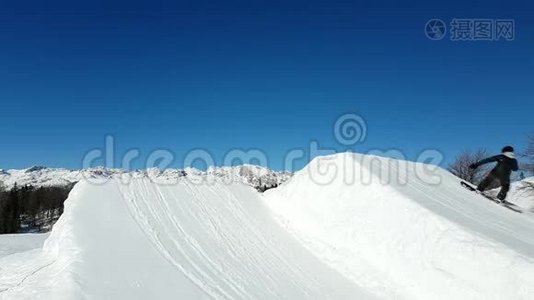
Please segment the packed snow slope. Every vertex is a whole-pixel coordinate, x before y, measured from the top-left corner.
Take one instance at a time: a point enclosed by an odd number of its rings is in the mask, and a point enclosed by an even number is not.
[[[42,248],[44,242],[49,235],[48,233],[37,233],[35,234],[4,234],[0,235],[0,258],[11,254],[23,252],[35,249]]]
[[[510,201],[523,208],[532,212],[534,212],[534,177],[530,177],[524,179],[520,181],[513,182],[511,185],[510,191],[507,198],[507,201]],[[499,189],[497,189],[492,191],[495,196],[498,193]]]
[[[347,277],[374,294],[387,299],[534,299],[534,220],[530,213],[520,214],[507,209],[461,187],[459,179],[442,169],[428,165],[372,156],[345,153],[315,159],[304,169],[296,173],[290,180],[280,187],[265,193],[266,202],[278,216],[279,220],[296,238],[319,258]]]
[[[83,181],[76,185],[67,200],[64,213],[54,227],[41,252],[32,251],[0,258],[0,299],[33,299],[37,296],[48,299],[371,299],[371,295],[312,255],[309,251],[299,244],[278,224],[264,204],[260,194],[251,187],[241,183],[223,183],[220,178],[210,182],[199,183],[183,180],[169,185],[164,182],[155,183],[147,179],[138,178],[124,183],[116,179],[99,186]]]

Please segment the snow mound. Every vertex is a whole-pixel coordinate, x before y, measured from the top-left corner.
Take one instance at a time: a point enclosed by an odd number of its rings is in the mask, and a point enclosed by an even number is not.
[[[0,259],[0,299],[242,299],[534,299],[534,219],[528,211],[520,215],[461,187],[457,178],[446,171],[429,165],[363,155],[345,153],[316,159],[277,188],[260,195],[251,186],[272,175],[269,170],[252,166],[208,169],[207,173],[192,169],[162,171],[155,169],[139,171],[125,182],[121,172],[104,169],[87,171],[97,178],[112,177],[98,185],[86,178],[76,184],[66,201],[64,213],[56,224],[42,248],[18,253],[7,252]],[[18,175],[44,179],[51,169],[40,169]]]
[[[387,299],[534,299],[534,222],[531,216],[510,211],[460,186],[460,180],[445,170],[427,165],[378,157],[346,153],[317,158],[280,187],[265,193],[266,202],[278,216],[280,223],[320,259],[347,277],[374,294]]]
[[[511,188],[507,198],[508,201],[512,202],[521,207],[525,209],[525,210],[534,211],[534,177],[530,177],[524,179],[520,181],[514,182],[511,184]],[[497,194],[499,190],[495,190],[494,193]]]
[[[54,227],[41,252],[0,258],[0,299],[33,299],[37,294],[44,299],[306,299],[371,299],[371,296],[312,255],[279,226],[263,203],[260,194],[250,187],[241,183],[228,184],[220,180],[207,184],[197,185],[186,179],[172,185],[158,185],[145,178],[138,178],[124,185],[118,178],[98,186],[84,180],[75,186],[66,202],[65,211]]]

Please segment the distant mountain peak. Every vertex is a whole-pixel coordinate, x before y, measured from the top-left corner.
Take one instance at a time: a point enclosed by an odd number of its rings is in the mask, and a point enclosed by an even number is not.
[[[28,173],[40,171],[47,169],[47,167],[43,166],[33,166],[25,170],[26,173]]]
[[[188,177],[195,179],[211,176],[217,178],[221,178],[228,182],[238,182],[243,183],[258,189],[263,188],[267,188],[279,185],[291,177],[292,173],[284,171],[274,171],[265,167],[246,164],[248,165],[211,167],[204,171],[193,168],[177,169],[169,169],[161,170],[157,168],[152,168],[141,170],[134,170],[130,171],[119,169],[101,167],[97,167],[79,170],[71,170],[59,168],[49,168],[42,166],[33,166],[27,169],[5,171],[0,169],[0,180],[6,188],[10,188],[16,184],[20,186],[26,185],[35,186],[64,186],[85,179],[90,179],[103,180],[130,176],[133,178],[144,178],[170,180]]]

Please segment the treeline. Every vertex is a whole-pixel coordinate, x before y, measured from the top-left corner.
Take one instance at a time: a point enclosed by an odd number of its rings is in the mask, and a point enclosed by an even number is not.
[[[0,234],[27,232],[39,232],[48,231],[63,212],[63,204],[74,184],[66,186],[40,187],[24,186],[20,187],[16,185],[9,190],[0,191]]]

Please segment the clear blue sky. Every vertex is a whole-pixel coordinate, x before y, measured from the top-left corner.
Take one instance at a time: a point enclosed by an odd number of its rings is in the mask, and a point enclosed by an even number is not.
[[[355,151],[396,148],[406,152],[409,158],[425,148],[439,148],[449,159],[461,150],[482,147],[497,152],[504,143],[524,147],[526,134],[534,130],[534,4],[530,1],[424,1],[418,2],[394,1],[247,1],[237,2],[219,1],[125,2],[99,1],[1,1],[0,6],[0,100],[3,108],[0,123],[0,168],[22,168],[34,165],[79,168],[84,154],[90,149],[103,146],[105,134],[116,136],[118,155],[134,146],[144,155],[157,148],[171,149],[178,156],[174,166],[180,167],[181,156],[193,148],[210,149],[219,164],[224,152],[236,147],[262,149],[268,153],[271,167],[280,169],[285,152],[296,147],[306,147],[312,139],[327,147],[346,148],[333,140],[332,127],[336,117],[345,112],[356,112],[368,122],[368,135],[365,143],[354,147]],[[431,41],[424,34],[425,23],[432,18],[440,18],[448,23],[454,18],[514,18],[516,37],[514,41],[475,42]]]

